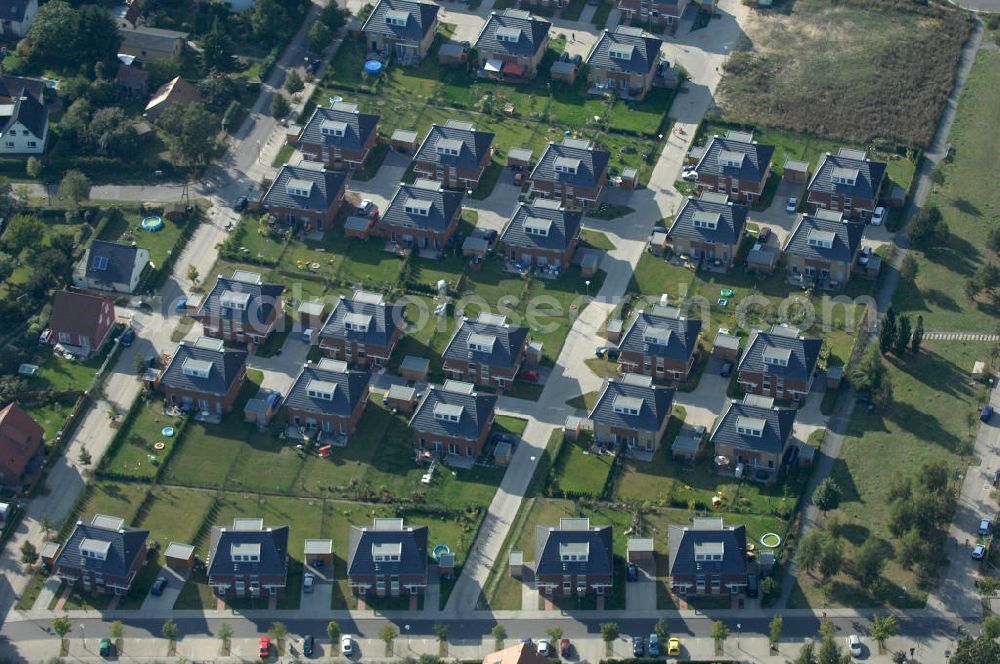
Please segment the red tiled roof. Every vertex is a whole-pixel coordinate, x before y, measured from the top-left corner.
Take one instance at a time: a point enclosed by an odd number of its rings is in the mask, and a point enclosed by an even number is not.
[[[8,480],[21,476],[28,462],[42,444],[44,432],[34,419],[17,404],[13,402],[0,411],[0,476],[11,475],[2,479]]]
[[[86,336],[96,342],[100,340],[102,327],[101,319],[114,321],[115,313],[113,301],[107,298],[83,293],[67,291],[58,291],[55,296],[51,315],[49,321],[49,328],[57,334],[63,332],[81,336]]]

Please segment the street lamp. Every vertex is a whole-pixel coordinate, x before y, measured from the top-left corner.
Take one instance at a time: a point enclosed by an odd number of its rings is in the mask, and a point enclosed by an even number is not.
[[[736,624],[738,632],[737,637],[737,646],[740,647],[741,624],[739,623]]]
[[[79,624],[82,634],[83,642],[83,646],[85,650],[86,648],[85,627],[85,626],[82,622],[80,625]]]
[[[589,300],[589,292],[590,280],[585,280],[585,283],[587,291],[587,296]]]

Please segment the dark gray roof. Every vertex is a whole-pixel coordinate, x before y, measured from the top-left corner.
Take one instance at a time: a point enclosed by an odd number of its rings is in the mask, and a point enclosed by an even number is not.
[[[478,321],[464,320],[458,327],[442,356],[446,360],[457,360],[474,362],[500,368],[513,368],[520,356],[520,352],[527,339],[528,331],[527,327],[513,326],[481,317]],[[471,335],[481,335],[492,339],[491,352],[470,349],[470,339]]]
[[[376,519],[374,526],[364,527],[352,525],[349,535],[348,576],[387,575],[426,575],[427,569],[428,526],[402,526],[402,518],[397,521],[398,527],[392,523],[392,519]],[[399,560],[375,562],[373,548],[380,545],[399,545]]]
[[[205,345],[199,345],[200,341],[193,344],[182,342],[178,346],[170,363],[161,375],[160,386],[221,395],[227,393],[234,380],[240,375],[246,363],[247,351],[232,349],[216,350]],[[207,378],[185,374],[183,368],[186,360],[197,362],[207,362],[212,363]]]
[[[489,153],[495,134],[463,127],[433,124],[414,157],[414,161],[445,165],[457,168],[475,169],[479,167],[485,154]],[[443,147],[458,147],[458,154],[440,154],[437,148],[439,144]]]
[[[501,243],[508,246],[534,248],[561,251],[565,250],[579,234],[582,218],[582,212],[563,209],[558,202],[545,199],[537,199],[531,203],[521,203],[508,223],[501,237]],[[546,235],[525,232],[525,222],[530,219],[551,221]]]
[[[284,402],[286,407],[312,412],[347,417],[351,415],[358,404],[365,396],[371,375],[366,372],[349,370],[345,371],[332,370],[315,365],[307,364],[301,371],[289,390]],[[335,385],[332,399],[320,398],[308,395],[310,384],[317,386],[313,381]]]
[[[416,2],[409,0],[380,0],[361,29],[366,33],[383,35],[398,39],[402,39],[421,42],[429,30],[433,29],[439,9],[438,5],[426,2]],[[391,12],[406,12],[408,16],[405,25],[395,25],[387,22],[386,17]]]
[[[208,576],[249,575],[274,576],[286,574],[287,566],[289,526],[265,527],[260,530],[239,528],[235,526],[227,528],[212,526],[208,568]],[[253,548],[259,547],[259,561],[253,562],[244,561],[234,562],[232,558],[232,546],[248,545]]]
[[[608,380],[589,416],[591,420],[612,426],[630,429],[656,432],[670,415],[674,393],[673,389],[653,385],[651,378],[627,373],[623,378]],[[623,399],[628,400],[637,399],[642,401],[638,416],[615,411],[615,402]]]
[[[347,174],[323,169],[322,164],[303,161],[298,166],[284,165],[263,197],[262,204],[265,210],[272,206],[324,213],[337,199],[342,198]],[[291,193],[291,189],[301,192],[308,192],[306,196],[299,193]]]
[[[645,33],[640,29],[627,26],[620,26],[613,32],[606,29],[587,57],[587,64],[592,67],[614,72],[632,73],[645,76],[655,69],[663,40]],[[619,46],[630,49],[628,58],[612,57],[611,50]]]
[[[414,185],[400,184],[382,217],[381,224],[439,232],[446,231],[449,223],[462,204],[464,194],[460,191],[443,190],[438,183],[427,183],[419,181]],[[418,206],[428,211],[426,216],[406,209],[411,202],[430,203],[429,207],[422,205]]]
[[[341,297],[320,331],[320,338],[349,339],[376,346],[388,347],[396,328],[403,328],[405,307],[400,304],[388,304],[371,295],[358,292],[351,298]],[[357,329],[348,330],[345,323],[346,317],[351,314],[371,317],[371,322],[365,331]]]
[[[497,399],[496,395],[471,391],[450,390],[446,387],[430,386],[425,397],[418,406],[409,423],[410,427],[421,432],[471,440],[477,440],[489,422],[496,406]],[[437,418],[435,412],[440,405],[454,411],[461,409],[457,422],[447,421]]]
[[[528,11],[508,9],[503,12],[492,12],[477,40],[476,47],[481,53],[498,53],[519,56],[533,57],[545,44],[551,26],[550,22],[532,16]],[[497,38],[498,29],[511,35],[518,34],[517,42]]]
[[[6,20],[13,20],[21,23],[24,18],[29,5],[31,4],[29,0],[0,0],[0,15]]]
[[[87,569],[107,576],[126,577],[136,557],[141,551],[149,534],[148,530],[130,528],[114,529],[78,522],[71,534],[57,556],[56,568]],[[80,544],[84,539],[110,543],[105,560],[82,556],[80,552]]]
[[[851,263],[860,247],[865,228],[865,223],[846,222],[842,220],[841,213],[824,210],[818,210],[815,214],[802,216],[786,240],[783,251],[810,259],[825,261],[842,261]],[[811,242],[811,238],[816,242],[830,240],[830,247]]]
[[[745,206],[728,203],[721,203],[689,197],[675,216],[668,233],[672,237],[719,244],[736,245],[740,243],[745,231],[748,210]],[[711,223],[715,223],[715,228],[711,228]],[[696,217],[699,223],[695,225]]]
[[[808,187],[811,191],[840,195],[850,198],[877,200],[879,187],[886,170],[886,163],[854,158],[850,156],[834,155],[827,153],[821,160]],[[855,184],[852,185],[833,181],[835,169],[844,169],[854,175]]]
[[[790,436],[797,412],[796,409],[768,407],[735,401],[731,401],[727,409],[715,426],[710,439],[715,444],[723,443],[739,448],[774,454],[782,454]],[[738,426],[758,425],[763,424],[759,429],[761,436],[738,432]]]
[[[269,320],[279,302],[285,286],[277,284],[270,284],[250,280],[254,277],[260,277],[255,273],[248,273],[248,279],[227,278],[220,275],[212,289],[202,302],[201,306],[194,317],[199,320],[221,321],[228,320],[253,325],[261,325]],[[241,307],[225,306],[237,299]]]
[[[536,525],[535,538],[535,576],[573,574],[594,575],[611,575],[613,567],[613,554],[612,527],[608,525],[591,527],[588,519],[563,519],[559,527]],[[568,545],[584,545],[586,549],[586,561],[562,561],[561,549]],[[579,525],[571,527],[567,525],[571,522]]]
[[[130,284],[136,260],[137,247],[129,245],[99,240],[94,240],[87,255],[86,278],[105,284],[120,283]],[[98,264],[102,269],[97,269]]]
[[[652,312],[639,311],[633,319],[624,334],[620,344],[621,350],[686,362],[694,351],[702,328],[701,319],[662,315]],[[645,339],[646,331],[653,327],[658,333],[654,336],[662,341],[660,333],[667,330],[666,344],[649,342]]]
[[[37,138],[42,139],[48,119],[48,109],[33,95],[23,86],[11,95],[14,100],[11,115],[6,117],[5,121],[0,129],[0,133],[6,133],[14,123],[19,122],[29,130]]]
[[[601,176],[606,173],[610,159],[610,152],[592,147],[586,148],[571,144],[559,143],[549,143],[532,171],[530,179],[557,182],[578,187],[597,187]],[[557,163],[574,166],[576,173],[556,171]]]
[[[766,373],[771,375],[800,380],[808,380],[815,368],[822,344],[821,340],[789,335],[777,334],[756,330],[752,335],[739,365],[739,370],[757,373]],[[770,348],[788,350],[787,367],[764,362],[764,352]]]
[[[30,78],[4,74],[0,76],[0,96],[14,98],[23,91],[34,97],[39,101],[43,101],[46,82],[39,78]],[[0,13],[4,13],[1,9]]]
[[[746,547],[747,543],[745,526],[724,526],[721,518],[696,518],[694,524],[689,526],[675,525],[668,526],[669,575],[697,576],[703,573],[707,580],[713,575],[740,576],[747,574]],[[722,560],[705,559],[700,561],[695,561],[695,549],[706,545],[709,552],[717,552],[721,543]],[[710,580],[705,585],[710,588]]]
[[[695,169],[699,175],[707,175],[726,176],[743,180],[756,181],[762,180],[771,160],[775,146],[714,136],[707,145]],[[725,165],[719,159],[725,153],[733,153],[733,156],[742,155],[739,166]]]
[[[302,130],[300,142],[305,144],[337,147],[341,149],[361,151],[376,128],[380,118],[379,115],[358,112],[355,104],[336,103],[332,108],[318,106]],[[324,123],[344,123],[338,127],[328,124],[324,132]],[[343,129],[342,136],[336,136],[335,129]]]
[[[140,25],[134,28],[119,28],[119,33],[122,38],[122,46],[142,51],[152,49],[167,52],[171,52],[177,40],[186,40],[189,33]]]

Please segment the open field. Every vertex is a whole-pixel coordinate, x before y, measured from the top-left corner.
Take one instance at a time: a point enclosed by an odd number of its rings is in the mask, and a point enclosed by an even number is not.
[[[928,144],[951,86],[959,52],[971,28],[970,16],[946,4],[920,4],[890,0],[849,0],[833,4],[819,0],[797,0],[788,15],[777,11],[758,14],[746,30],[753,49],[736,51],[728,58],[719,92],[726,120],[781,128],[797,132],[810,131],[831,138],[866,144],[876,139],[918,147]]]

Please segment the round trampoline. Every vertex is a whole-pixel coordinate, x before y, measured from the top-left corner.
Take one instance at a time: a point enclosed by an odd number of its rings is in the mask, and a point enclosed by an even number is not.
[[[446,555],[451,553],[450,546],[443,544],[439,544],[434,547],[432,551],[432,556],[436,562],[438,561],[442,555]]]
[[[720,290],[720,295],[725,298],[727,298],[732,297],[733,293],[734,292],[730,289],[724,289]]]
[[[172,437],[174,434],[174,428],[170,426],[166,426],[168,427],[164,427],[161,431],[162,435],[166,437]]]
[[[770,548],[776,548],[781,545],[782,539],[778,534],[771,532],[763,534],[760,539],[760,544],[765,547]]]
[[[161,441],[157,441],[154,445],[154,449],[158,450],[162,450],[165,448],[165,444]]]
[[[148,216],[143,218],[140,225],[144,230],[153,231],[160,230],[164,224],[163,219],[159,216]]]

